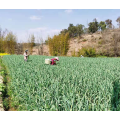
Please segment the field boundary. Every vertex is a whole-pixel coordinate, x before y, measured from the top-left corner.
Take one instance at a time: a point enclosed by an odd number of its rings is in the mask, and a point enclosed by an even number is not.
[[[2,98],[2,88],[3,82],[3,78],[0,74],[0,111],[4,111]],[[1,71],[1,67],[0,65],[0,69]]]
[[[0,65],[1,69],[0,72],[1,70],[2,80],[2,90],[1,94],[2,106],[4,110],[4,111],[8,111],[10,107],[9,104],[9,98],[10,100],[8,93],[8,84],[7,86],[8,82],[8,76],[7,71],[5,66],[2,62],[2,60],[0,57]]]
[[[3,100],[2,100],[2,90],[3,90],[3,77],[1,75],[2,74],[2,67],[1,67],[1,64],[0,64],[0,111],[4,111],[4,107],[3,107]],[[0,63],[2,63],[0,62]],[[0,58],[1,59],[1,58]],[[1,61],[1,60],[0,61]]]

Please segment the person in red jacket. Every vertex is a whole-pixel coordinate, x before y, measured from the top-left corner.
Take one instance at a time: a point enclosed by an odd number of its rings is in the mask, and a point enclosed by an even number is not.
[[[51,65],[56,65],[56,61],[59,61],[58,57],[54,57],[56,58],[52,58],[51,61]]]

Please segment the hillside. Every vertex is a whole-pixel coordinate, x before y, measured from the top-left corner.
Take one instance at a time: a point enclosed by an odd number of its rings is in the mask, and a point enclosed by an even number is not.
[[[87,47],[88,46],[93,47],[95,48],[97,52],[103,50],[103,49],[107,49],[106,46],[107,45],[111,44],[109,45],[111,45],[112,42],[111,41],[113,38],[113,34],[116,33],[120,33],[120,29],[115,29],[111,30],[108,30],[102,33],[101,32],[97,32],[92,34],[85,34],[80,37],[82,38],[75,37],[77,38],[71,38],[70,41],[70,45],[69,45],[70,47],[68,51],[67,56],[71,56],[73,51],[75,50],[76,53],[79,52],[77,51],[83,47]],[[50,55],[49,52],[49,50],[48,45],[43,45],[43,55]],[[38,54],[38,50],[37,47],[34,47],[33,52],[33,53],[31,54],[36,55]]]

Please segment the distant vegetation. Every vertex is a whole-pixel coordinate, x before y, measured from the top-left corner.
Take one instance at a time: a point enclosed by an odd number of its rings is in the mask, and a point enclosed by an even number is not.
[[[112,39],[106,38],[107,34],[109,34],[110,30],[112,30],[114,31],[115,29],[114,25],[112,24],[112,20],[108,19],[107,20],[98,22],[97,19],[93,19],[93,22],[91,22],[88,24],[88,28],[85,28],[85,26],[81,24],[77,24],[75,27],[73,24],[69,24],[68,28],[67,29],[63,29],[58,36],[54,36],[53,38],[50,38],[44,42],[49,45],[50,50],[50,54],[53,55],[62,55],[58,50],[61,46],[62,48],[62,44],[59,44],[60,39],[56,38],[56,40],[55,41],[55,37],[62,36],[66,36],[64,35],[69,34],[69,38],[76,38],[74,37],[82,38],[80,37],[84,34],[92,34],[98,31],[102,34],[103,40],[100,39],[102,38],[98,38],[101,40],[97,43],[102,44],[100,45],[105,47],[101,49],[103,50],[102,51],[96,52],[96,48],[90,47],[89,46],[85,48],[80,49],[78,53],[76,55],[75,50],[72,52],[72,56],[80,56],[81,54],[88,57],[102,56],[106,56],[110,57],[115,56],[120,56],[119,51],[119,45],[118,43],[120,42],[119,38],[120,40],[119,30],[118,32],[114,32],[114,34],[112,35]],[[120,17],[118,17],[116,21],[116,23],[117,21],[120,29]],[[53,45],[51,50],[51,45],[47,43],[49,42],[50,40]],[[83,41],[86,41],[86,39],[83,39]],[[68,49],[70,47],[67,47],[67,51]],[[68,44],[67,42],[67,46],[69,46]],[[59,48],[57,47],[55,46],[59,46]],[[56,44],[57,42],[57,45]]]
[[[39,55],[43,55],[43,46],[44,44],[48,45],[50,54],[53,55],[63,56],[67,55],[67,53],[69,49],[69,40],[72,38],[76,38],[81,39],[81,36],[85,34],[92,34],[97,32],[97,31],[101,32],[101,33],[103,37],[102,40],[100,37],[99,45],[103,46],[107,49],[106,50],[99,52],[99,55],[112,56],[119,56],[119,44],[118,44],[120,40],[119,39],[120,33],[118,32],[117,32],[113,35],[112,39],[105,38],[106,34],[110,31],[108,30],[115,30],[115,26],[112,24],[112,20],[108,19],[107,20],[98,22],[96,18],[92,20],[94,21],[89,23],[88,24],[88,28],[81,24],[77,24],[75,27],[73,24],[69,24],[68,28],[61,31],[60,30],[60,34],[58,35],[53,36],[52,38],[48,37],[48,38],[44,43],[42,38],[36,39],[38,38],[35,38],[34,34],[30,35],[26,42],[20,43],[17,42],[17,37],[13,32],[6,30],[2,31],[4,30],[0,29],[0,53],[4,53],[5,52],[11,54],[23,54],[24,50],[26,49],[30,50],[29,51],[31,55],[33,51],[33,47],[37,45],[38,53]],[[120,27],[120,18],[119,16],[116,20],[116,22],[118,23],[119,29]],[[76,56],[79,56],[80,51]],[[85,42],[86,40],[87,39],[82,40]],[[37,41],[37,44],[35,44],[35,41]],[[92,56],[90,55],[84,55],[87,56]],[[82,51],[84,49],[83,47]],[[109,42],[110,44],[108,44]],[[109,47],[107,46],[109,45]],[[93,49],[92,47],[91,49]],[[108,49],[109,48],[109,51]]]
[[[60,55],[58,56],[63,55],[63,56],[66,55],[69,49],[69,33],[67,33],[65,34],[56,35],[52,38],[48,38],[48,42],[50,54],[54,56]]]
[[[34,35],[30,35],[28,39],[28,42],[24,43],[17,43],[17,37],[13,32],[6,30],[2,30],[0,27],[0,53],[4,53],[15,54],[19,54],[23,53],[25,49],[29,49],[30,53],[32,53],[32,50],[35,45],[35,39]]]

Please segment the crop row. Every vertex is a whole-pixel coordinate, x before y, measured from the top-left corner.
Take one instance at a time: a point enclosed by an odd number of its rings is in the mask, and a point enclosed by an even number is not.
[[[45,58],[51,58],[53,57],[39,56],[30,56],[29,62],[24,62],[23,56],[19,55],[12,55],[8,56],[4,56],[3,61],[8,68],[11,79],[9,86],[9,93],[11,97],[13,106],[17,106],[17,110],[28,110],[49,111],[53,110],[58,111],[96,111],[120,110],[119,102],[120,92],[120,79],[119,75],[120,71],[120,58],[88,58],[66,57],[59,57],[59,61],[56,66],[49,65],[45,65],[44,62]]]

